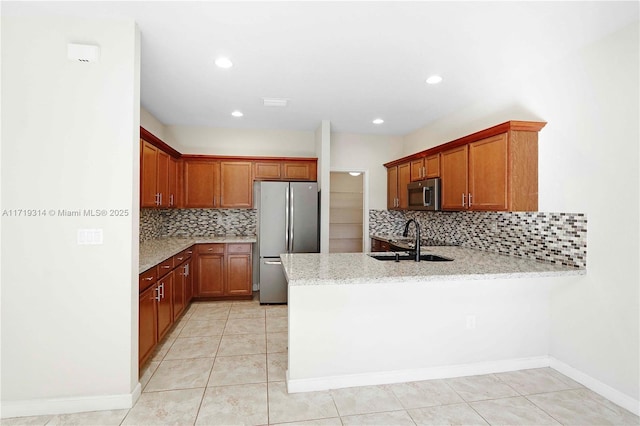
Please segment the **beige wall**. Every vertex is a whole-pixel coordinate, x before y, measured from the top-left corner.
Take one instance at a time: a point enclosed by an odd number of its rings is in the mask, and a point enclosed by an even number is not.
[[[151,113],[141,106],[140,109],[140,126],[144,128],[150,132],[155,136],[167,143],[165,131],[165,125],[156,118]]]
[[[511,119],[540,120],[549,122],[539,135],[539,205],[541,211],[586,213],[588,220],[588,276],[556,287],[552,295],[552,325],[550,354],[579,374],[586,374],[586,381],[615,401],[637,411],[640,394],[639,260],[639,147],[639,36],[637,22],[561,60],[535,70],[531,77],[471,105],[405,137],[403,154],[408,154]]]
[[[386,169],[383,164],[392,160],[402,157],[403,139],[399,136],[369,135],[345,133],[331,133],[331,169],[335,171],[360,171],[365,172],[365,185],[368,189],[368,209],[386,209],[386,184],[387,180]]]
[[[139,150],[139,33],[133,20],[80,20],[68,18],[22,18],[2,16],[2,207],[7,210],[32,209],[47,216],[2,217],[2,303],[1,307],[2,387],[2,417],[130,407],[139,393],[137,355],[138,290]],[[89,40],[101,48],[100,62],[95,63],[72,62],[66,56],[67,42]],[[82,229],[100,229],[103,233],[103,245],[78,245],[78,232]],[[96,217],[84,214],[85,209],[105,210],[108,215]],[[80,211],[79,216],[63,216],[61,210]],[[112,209],[121,212],[121,216],[111,216]]]
[[[165,126],[166,142],[184,154],[234,155],[243,156],[278,156],[301,157],[315,157],[315,141],[313,132],[265,129],[256,130],[252,129],[236,129],[181,126]]]

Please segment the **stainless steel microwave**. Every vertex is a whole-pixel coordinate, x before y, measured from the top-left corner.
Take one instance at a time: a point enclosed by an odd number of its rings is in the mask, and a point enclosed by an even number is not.
[[[408,192],[408,208],[411,210],[440,210],[440,179],[438,178],[427,179],[427,180],[409,183],[407,188]]]

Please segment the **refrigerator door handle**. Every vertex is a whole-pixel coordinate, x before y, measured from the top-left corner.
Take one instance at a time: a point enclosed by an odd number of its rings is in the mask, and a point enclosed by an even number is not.
[[[289,237],[289,220],[290,222],[289,213],[289,206],[290,202],[289,197],[289,187],[285,188],[285,243],[286,251],[288,252],[290,251],[289,246],[290,248]]]
[[[293,187],[290,186],[290,207],[291,211],[290,216],[290,252],[294,252],[294,220],[295,216],[294,207],[294,194]]]

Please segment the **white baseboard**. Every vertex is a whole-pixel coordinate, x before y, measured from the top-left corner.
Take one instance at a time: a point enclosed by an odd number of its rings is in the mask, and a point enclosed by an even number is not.
[[[549,366],[593,391],[614,403],[628,410],[637,415],[640,415],[640,401],[635,399],[590,376],[552,357],[549,357],[550,364]]]
[[[86,397],[45,399],[14,401],[1,401],[0,411],[2,418],[47,415],[74,413],[105,410],[130,409],[141,395],[141,386],[139,382],[130,394],[110,395],[94,396]]]
[[[352,387],[417,381],[468,376],[504,372],[525,369],[549,367],[549,359],[547,356],[525,358],[468,364],[393,371],[356,374],[303,379],[291,379],[287,370],[287,387],[289,393],[307,392]]]

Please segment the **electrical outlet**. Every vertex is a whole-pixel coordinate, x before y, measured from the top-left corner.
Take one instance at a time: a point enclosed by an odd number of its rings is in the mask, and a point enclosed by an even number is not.
[[[466,320],[466,329],[471,330],[476,328],[476,316],[474,315],[467,315]]]

